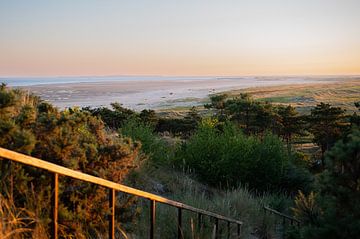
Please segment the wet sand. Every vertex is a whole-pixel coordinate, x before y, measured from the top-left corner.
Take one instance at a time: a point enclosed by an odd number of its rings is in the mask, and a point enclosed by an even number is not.
[[[106,106],[113,102],[117,102],[121,103],[125,106],[135,110],[150,109],[159,109],[198,105],[203,103],[210,93],[211,94],[232,90],[254,87],[261,87],[287,85],[322,84],[338,82],[342,80],[335,78],[323,78],[319,77],[306,79],[298,77],[289,78],[269,77],[251,77],[247,78],[221,78],[199,79],[151,80],[108,81],[76,83],[46,84],[20,87],[24,89],[29,90],[43,99],[52,103],[59,108],[64,108],[76,106],[82,107],[87,106],[93,107]]]

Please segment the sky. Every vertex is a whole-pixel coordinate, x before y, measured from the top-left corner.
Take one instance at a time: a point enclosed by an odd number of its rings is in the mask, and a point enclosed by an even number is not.
[[[125,75],[234,76],[255,75],[360,75],[360,0],[354,0],[176,0],[30,0],[0,0],[0,76],[86,76]]]

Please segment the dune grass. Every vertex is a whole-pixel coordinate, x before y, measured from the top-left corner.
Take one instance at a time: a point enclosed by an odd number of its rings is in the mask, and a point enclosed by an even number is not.
[[[353,103],[360,100],[360,79],[345,79],[341,81],[330,83],[305,84],[280,86],[260,87],[237,90],[226,92],[229,96],[235,96],[245,92],[250,94],[255,99],[263,101],[268,101],[274,103],[285,104],[289,104],[297,108],[297,110],[303,113],[308,113],[310,109],[321,102],[328,103],[334,106],[341,107],[352,113],[356,109]]]
[[[241,234],[242,238],[250,238],[254,233],[258,236],[269,235],[275,236],[275,225],[274,219],[264,214],[263,209],[263,205],[270,205],[275,208],[281,210],[288,207],[291,202],[291,200],[281,193],[277,194],[264,194],[258,195],[244,187],[240,187],[227,190],[222,190],[211,188],[200,183],[191,177],[189,172],[179,172],[167,167],[154,167],[147,165],[132,175],[129,181],[136,182],[136,187],[148,191],[182,202],[195,207],[211,211],[222,215],[240,220],[244,222]],[[203,217],[203,224],[201,228],[198,227],[197,214],[187,211],[183,211],[183,238],[199,239],[206,238],[212,238],[214,231],[214,221],[208,217]],[[156,231],[159,238],[176,238],[177,234],[177,209],[166,205],[157,204],[157,226]],[[149,229],[149,203],[146,199],[139,202],[139,207],[142,211],[135,226],[133,233],[129,233],[129,238],[145,238]],[[219,226],[220,238],[226,238],[227,232],[227,224],[220,221]],[[231,228],[231,235],[236,235],[237,228],[233,225]]]

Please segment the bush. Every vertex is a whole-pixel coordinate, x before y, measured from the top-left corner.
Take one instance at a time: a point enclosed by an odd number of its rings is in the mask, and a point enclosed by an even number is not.
[[[81,111],[77,109],[69,109],[61,111],[47,103],[41,103],[39,99],[22,91],[8,89],[4,86],[0,86],[0,146],[23,153],[73,169],[117,182],[122,182],[131,170],[137,165],[139,147],[128,138],[118,137],[107,133],[103,122],[86,111]],[[61,181],[59,201],[59,220],[63,226],[59,233],[61,237],[81,238],[93,234],[101,235],[106,233],[107,222],[103,220],[108,213],[108,194],[107,189],[64,177]],[[41,221],[48,221],[50,217],[49,203],[51,192],[49,183],[50,173],[40,170],[13,163],[7,160],[0,160],[0,198],[9,195],[9,200],[15,208],[29,208],[29,213],[35,214],[34,220]],[[118,227],[122,218],[117,216]],[[43,226],[44,230],[48,229],[46,222]]]
[[[195,172],[202,181],[212,185],[232,187],[242,184],[248,185],[250,189],[255,189],[260,191],[273,190],[293,190],[293,188],[282,188],[282,186],[299,187],[298,183],[286,185],[284,179],[291,176],[291,156],[287,151],[279,138],[269,133],[265,135],[262,139],[255,137],[245,135],[231,123],[226,123],[221,130],[217,129],[216,124],[204,121],[194,135],[179,149],[176,155],[176,164],[184,167],[189,168]]]
[[[171,146],[164,140],[154,133],[154,129],[151,124],[147,124],[139,120],[138,118],[133,117],[126,121],[119,131],[123,135],[129,137],[141,143],[141,148],[142,152],[149,156],[152,162],[161,163],[167,162],[171,156]]]

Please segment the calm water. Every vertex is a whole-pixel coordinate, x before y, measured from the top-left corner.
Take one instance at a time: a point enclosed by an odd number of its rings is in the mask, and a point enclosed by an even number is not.
[[[248,84],[250,82],[252,86],[261,86],[263,81],[279,81],[279,83],[310,83],[313,81],[332,80],[336,80],[341,76],[304,76],[289,76],[263,77],[214,77],[184,76],[103,76],[89,77],[83,76],[81,77],[0,77],[0,82],[5,83],[10,86],[30,86],[37,85],[60,84],[82,83],[95,82],[127,81],[142,80],[146,81],[157,80],[208,80],[219,79],[217,80],[227,79],[238,80]]]
[[[214,79],[217,77],[192,77],[188,76],[184,77],[152,76],[105,76],[87,77],[83,77],[7,77],[0,77],[0,82],[5,83],[10,86],[29,86],[38,85],[57,84],[78,83],[101,82],[126,81],[143,80],[186,80],[203,80]]]

